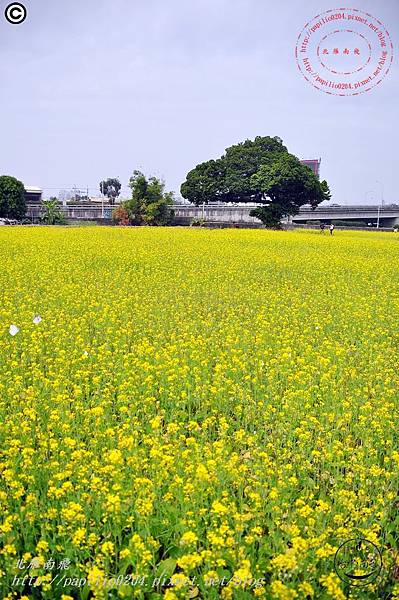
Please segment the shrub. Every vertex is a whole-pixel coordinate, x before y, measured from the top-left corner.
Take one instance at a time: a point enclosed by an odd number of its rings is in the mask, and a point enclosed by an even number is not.
[[[123,204],[121,204],[113,210],[112,214],[112,218],[118,225],[122,225],[125,226],[130,225],[130,220],[129,215],[127,210]]]
[[[58,224],[59,225],[66,225],[66,220],[60,209],[58,198],[52,197],[48,200],[43,200],[42,213],[40,217],[40,221],[45,224],[52,225]]]
[[[191,220],[190,226],[198,226],[200,227],[204,225],[206,221],[204,220],[206,219],[199,218],[195,218]]]

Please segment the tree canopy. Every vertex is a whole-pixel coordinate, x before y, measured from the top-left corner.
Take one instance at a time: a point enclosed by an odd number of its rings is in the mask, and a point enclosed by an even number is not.
[[[100,189],[101,193],[108,197],[110,203],[113,204],[115,203],[115,199],[119,196],[121,188],[121,184],[118,178],[109,178],[100,182]]]
[[[11,176],[0,176],[0,218],[22,219],[26,213],[25,188],[23,183],[17,179]]]
[[[165,192],[165,183],[154,176],[147,178],[141,171],[135,170],[129,182],[129,185],[132,191],[132,198],[123,203],[123,207],[127,210],[129,217],[131,223],[137,225],[145,224],[150,225],[165,225],[171,222],[172,217],[172,213],[168,206],[173,203],[173,192]]]
[[[262,204],[255,214],[267,224],[279,222],[283,216],[296,214],[301,206],[308,203],[315,208],[321,201],[331,198],[326,180],[320,182],[311,169],[300,162],[298,158],[290,154],[279,137],[258,137],[254,141],[249,140],[229,147],[221,158],[201,163],[187,174],[186,180],[181,187],[181,195],[196,205],[217,201],[228,202],[250,202]]]
[[[261,166],[258,172],[251,177],[252,186],[261,192],[265,200],[264,205],[252,210],[250,214],[259,218],[265,225],[274,226],[278,224],[284,216],[297,214],[301,205],[309,204],[315,209],[320,202],[331,199],[330,192],[326,181],[320,182],[309,167],[304,165],[293,155],[286,153],[280,155],[273,163]]]
[[[259,169],[262,164],[270,164],[282,153],[287,153],[287,149],[283,144],[281,139],[277,137],[263,137],[257,136],[254,141],[249,140],[227,148],[224,155],[216,160],[210,160],[200,164],[188,173],[185,181],[181,187],[181,195],[197,205],[217,200],[225,202],[252,202],[261,201],[263,194],[252,186],[251,178]]]

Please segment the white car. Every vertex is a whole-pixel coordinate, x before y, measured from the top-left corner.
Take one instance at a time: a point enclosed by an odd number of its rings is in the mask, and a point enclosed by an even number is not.
[[[19,222],[16,220],[15,219],[1,218],[0,221],[0,225],[17,225]]]

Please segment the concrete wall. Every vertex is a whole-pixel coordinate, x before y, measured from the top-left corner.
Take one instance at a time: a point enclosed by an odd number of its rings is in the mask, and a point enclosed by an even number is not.
[[[175,224],[188,225],[195,219],[201,220],[218,225],[235,226],[247,226],[258,227],[262,226],[261,221],[249,214],[255,205],[238,206],[216,205],[209,205],[197,207],[189,205],[175,205],[171,207],[175,213]],[[297,215],[284,221],[288,223],[304,223],[308,221],[321,220],[327,222],[334,220],[357,220],[376,221],[379,212],[380,216],[380,226],[392,227],[399,222],[399,208],[382,207],[378,211],[378,207],[354,206],[350,207],[318,207],[313,211],[303,207]],[[68,220],[102,220],[103,209],[101,204],[96,205],[90,203],[77,205],[60,206],[60,209]],[[41,209],[40,204],[28,204],[27,216],[34,221],[38,219]],[[104,205],[104,220],[110,220],[114,206]]]
[[[84,205],[60,206],[60,210],[69,221],[80,220],[110,220],[112,216],[112,211],[115,206],[105,205],[104,208],[104,218],[102,218],[102,206],[90,204]],[[37,220],[41,212],[41,208],[40,204],[29,204],[27,208],[27,217],[33,220]]]
[[[283,220],[283,223],[305,223],[308,221],[321,221],[330,222],[336,220],[355,220],[376,221],[378,217],[378,212],[380,216],[380,226],[391,227],[399,223],[399,209],[385,208],[378,210],[378,207],[331,207],[323,208],[317,208],[313,211],[306,208],[302,208],[298,215]],[[234,224],[249,224],[260,226],[262,222],[249,214],[256,205],[239,206],[209,205],[204,207],[182,206],[174,206],[176,222],[182,224],[188,224],[194,219],[202,219],[212,222]]]
[[[261,225],[261,221],[258,219],[249,215],[254,206],[250,205],[243,207],[231,206],[209,205],[204,207],[186,206],[178,205],[173,207],[175,214],[175,219],[176,223],[188,224],[195,219],[202,219],[217,223],[236,224],[240,224],[244,223]]]

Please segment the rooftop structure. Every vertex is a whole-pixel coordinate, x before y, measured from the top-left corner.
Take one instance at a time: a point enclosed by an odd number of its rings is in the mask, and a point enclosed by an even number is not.
[[[30,203],[35,202],[41,202],[42,198],[42,194],[43,190],[41,188],[33,186],[24,186],[25,188],[25,201]]]
[[[321,160],[320,158],[318,159],[310,159],[300,160],[301,164],[302,164],[311,168],[316,177],[319,178],[320,172],[320,166]]]

